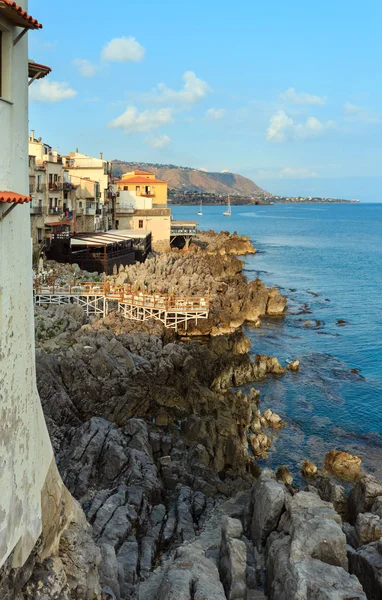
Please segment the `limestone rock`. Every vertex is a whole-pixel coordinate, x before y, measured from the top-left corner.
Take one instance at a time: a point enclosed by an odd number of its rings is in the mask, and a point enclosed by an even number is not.
[[[259,551],[265,543],[269,534],[276,529],[282,512],[284,508],[286,494],[284,486],[277,482],[274,478],[273,473],[264,469],[252,489],[253,513],[251,527],[251,536]]]
[[[355,522],[357,515],[363,512],[370,512],[377,498],[382,495],[382,482],[378,481],[374,476],[366,475],[359,480],[354,486],[350,492],[349,497],[349,508],[350,518],[352,522]]]
[[[287,369],[292,371],[297,372],[299,369],[300,363],[298,360],[294,360],[288,364]]]
[[[355,529],[358,540],[358,546],[362,546],[367,543],[377,541],[382,539],[382,522],[381,518],[377,515],[370,513],[359,513],[357,517],[355,525]]]
[[[242,526],[239,520],[226,517],[222,523],[222,538],[220,547],[219,566],[220,579],[223,584],[226,596],[228,600],[246,600],[246,544],[240,539],[242,535]]]
[[[349,548],[348,559],[349,557],[349,566],[350,572],[355,574],[361,583],[367,596],[368,600],[379,600],[382,596],[382,541],[367,544],[356,550]]]
[[[316,477],[318,472],[318,468],[312,462],[307,459],[305,459],[303,463],[301,471],[302,471],[303,476],[309,479]]]
[[[349,481],[354,481],[359,477],[360,471],[361,459],[346,452],[333,450],[326,454],[325,461],[325,467],[337,476]]]

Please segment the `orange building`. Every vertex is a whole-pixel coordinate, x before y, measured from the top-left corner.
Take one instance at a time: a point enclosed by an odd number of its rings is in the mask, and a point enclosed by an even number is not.
[[[117,191],[127,191],[138,197],[150,198],[152,201],[152,208],[163,208],[167,207],[167,196],[168,184],[164,181],[156,178],[155,174],[149,172],[138,170],[124,173],[121,179],[116,182]]]

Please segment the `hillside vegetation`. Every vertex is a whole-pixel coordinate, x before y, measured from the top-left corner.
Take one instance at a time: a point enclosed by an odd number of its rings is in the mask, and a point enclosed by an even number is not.
[[[143,170],[147,170],[154,173],[159,178],[168,182],[169,189],[190,192],[194,191],[220,195],[225,195],[230,194],[251,197],[261,197],[268,196],[268,193],[263,190],[249,179],[234,173],[223,173],[207,172],[195,169],[170,165],[129,162],[113,160],[113,175],[119,177],[125,172],[136,169]]]

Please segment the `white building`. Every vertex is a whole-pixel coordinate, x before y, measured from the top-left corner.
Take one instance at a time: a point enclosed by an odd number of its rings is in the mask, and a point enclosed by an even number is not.
[[[42,26],[26,13],[28,2],[22,1],[23,10],[10,0],[0,0],[0,40],[1,46],[0,61],[0,130],[1,134],[0,153],[0,491],[0,568],[12,552],[12,565],[16,567],[24,564],[42,531],[42,491],[52,476],[56,486],[62,485],[55,475],[56,470],[52,449],[36,387],[32,284],[28,165],[28,38],[25,34],[30,29],[38,29]]]
[[[98,183],[98,191],[95,204],[95,230],[97,231],[110,228],[112,221],[112,211],[109,207],[109,195],[111,183],[111,163],[103,159],[102,154],[100,154],[100,158],[94,158],[76,151],[65,157],[67,167],[74,183],[82,182],[80,186],[83,186],[85,180]]]

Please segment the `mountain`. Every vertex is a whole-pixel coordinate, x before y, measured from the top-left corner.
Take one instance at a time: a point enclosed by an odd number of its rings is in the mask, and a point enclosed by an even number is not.
[[[218,195],[225,195],[229,194],[241,196],[254,197],[262,197],[270,195],[249,179],[237,174],[226,172],[218,173],[171,165],[144,163],[128,162],[117,160],[113,160],[113,175],[119,177],[125,172],[133,170],[144,170],[152,172],[160,179],[167,181],[169,190],[192,192],[194,191]]]

